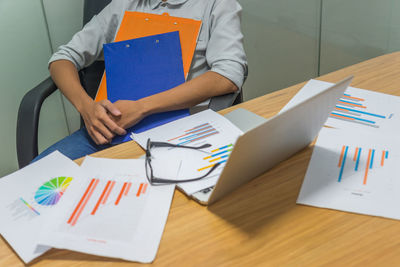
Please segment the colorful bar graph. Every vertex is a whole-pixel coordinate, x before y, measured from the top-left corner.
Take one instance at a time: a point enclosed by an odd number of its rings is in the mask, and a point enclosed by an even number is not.
[[[203,139],[219,133],[210,123],[205,123],[198,125],[187,130],[184,130],[182,134],[178,136],[169,139],[168,142],[175,141],[173,140],[178,141],[177,145],[183,145]]]
[[[363,149],[360,147],[355,147],[354,153],[349,157],[353,159],[347,165],[354,164],[354,172],[358,172],[360,164],[365,165],[365,171],[363,177],[362,184],[366,186],[368,179],[369,171],[378,167],[383,167],[386,159],[388,158],[389,150],[382,150],[382,155],[381,153],[380,160],[380,164],[374,164],[375,161],[379,159],[375,159],[379,156],[375,155],[379,152],[374,149],[368,149],[368,154],[364,156],[366,157],[366,161],[362,161],[361,158]],[[346,168],[346,160],[348,152],[351,147],[343,145],[340,154],[337,167],[339,168],[338,183],[342,181],[344,170]],[[353,168],[352,166],[348,168]]]
[[[387,115],[379,114],[372,112],[368,112],[368,105],[365,104],[365,99],[345,94],[339,100],[333,111],[330,115],[330,119],[331,118],[348,122],[353,122],[351,123],[367,126],[374,128],[380,128],[381,120],[377,119],[390,119],[392,115]]]
[[[203,158],[203,160],[208,160],[208,163],[212,163],[214,164],[204,166],[204,167],[197,169],[197,171],[202,171],[213,167],[215,164],[220,163],[222,163],[221,164],[226,162],[228,157],[229,157],[230,153],[233,149],[233,144],[229,144],[212,150],[211,151],[212,154],[208,156]]]
[[[184,141],[180,143],[176,144],[179,145],[183,145],[196,141],[198,141],[205,138],[219,133],[219,132],[215,130],[209,133],[204,134],[200,136],[196,136],[193,138],[186,141]]]
[[[201,171],[211,168],[217,164],[216,162],[215,164],[213,164],[203,167],[199,169],[197,169],[197,171]],[[219,162],[217,162],[221,164],[226,162],[228,160],[224,160]]]
[[[346,115],[337,113],[332,111],[331,116],[338,117],[350,120],[354,120],[368,123],[373,124],[377,123],[374,121],[363,119],[357,117],[351,116]]]
[[[350,108],[344,107],[338,105],[337,104],[335,109],[346,110],[348,111],[362,114],[376,117],[384,119],[386,119],[386,116],[381,115],[373,113],[362,111]]]
[[[348,94],[344,94],[343,98],[346,98],[357,101],[364,101],[366,100],[361,98],[355,97],[354,97]]]
[[[69,224],[71,224],[71,226],[74,226],[79,218],[88,202],[92,195],[95,189],[99,182],[99,180],[94,178],[95,179],[92,179],[86,190],[84,194],[78,203],[70,217],[68,221],[66,222]]]
[[[183,138],[200,132],[215,129],[210,125],[206,124],[205,126],[194,129],[184,134],[177,137],[175,137],[171,139],[168,140],[168,142],[178,139],[182,139]]]

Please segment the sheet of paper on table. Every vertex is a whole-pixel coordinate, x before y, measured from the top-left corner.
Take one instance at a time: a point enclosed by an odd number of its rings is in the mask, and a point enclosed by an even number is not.
[[[400,219],[400,211],[398,207],[400,202],[400,180],[398,176],[400,169],[400,142],[397,136],[385,135],[370,135],[366,133],[351,132],[342,130],[323,128],[319,134],[297,202],[302,204],[325,208],[396,219]]]
[[[147,263],[152,262],[156,255],[168,215],[175,185],[155,186],[148,184],[145,173],[144,159],[109,159],[86,157],[81,167],[87,178],[78,184],[74,184],[64,196],[65,201],[59,212],[55,213],[55,218],[46,225],[46,230],[42,232],[39,242],[45,245],[63,249],[67,249],[91,254]]]
[[[1,179],[0,180],[0,233],[7,241],[23,261],[27,263],[51,248],[47,246],[38,246],[39,233],[42,229],[46,231],[43,227],[46,222],[52,219],[52,215],[59,209],[63,201],[63,194],[67,192],[74,183],[78,183],[82,176],[79,166],[75,163],[57,151],[36,162]]]
[[[134,134],[133,139],[144,148],[146,148],[147,139],[154,141],[160,141],[167,142],[179,145],[193,146],[197,147],[209,143],[211,147],[200,150],[202,151],[179,148],[167,148],[163,149],[157,148],[151,151],[153,157],[152,164],[154,171],[154,176],[161,178],[166,178],[179,180],[200,177],[206,173],[217,163],[221,163],[209,176],[199,181],[177,184],[185,193],[189,195],[211,186],[215,185],[232,150],[237,138],[244,133],[223,116],[211,110],[206,110],[198,113],[152,129],[139,134]]]

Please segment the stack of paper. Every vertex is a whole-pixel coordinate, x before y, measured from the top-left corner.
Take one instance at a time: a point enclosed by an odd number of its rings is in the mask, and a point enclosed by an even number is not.
[[[125,159],[127,160],[104,159],[87,157],[82,165],[82,169],[85,173],[85,178],[66,192],[65,199],[51,221],[46,226],[47,231],[42,234],[39,243],[53,247],[67,249],[92,254],[148,263],[152,262],[155,258],[167,218],[174,190],[174,185],[158,186],[151,186],[147,181],[144,168],[144,160]]]
[[[79,183],[83,176],[78,165],[58,152],[54,152],[48,156],[12,174],[0,179],[0,233],[9,243],[25,263],[29,262],[51,248],[47,246],[41,246],[38,242],[41,231],[47,231],[43,224],[52,220],[54,212],[58,209],[60,204],[64,200],[63,195],[74,183]]]
[[[339,101],[325,124],[330,128],[325,128],[320,132],[297,202],[303,204],[377,216],[400,219],[400,213],[397,208],[400,194],[400,183],[396,177],[400,170],[400,166],[397,164],[400,154],[400,143],[394,134],[400,130],[400,97],[349,87]],[[332,85],[332,84],[311,79],[287,105],[283,110],[304,99],[310,97]]]
[[[39,256],[52,247],[146,263],[152,262],[156,255],[167,218],[174,190],[174,185],[157,186],[153,188],[146,179],[144,159],[118,160],[93,158],[87,157],[81,167],[58,152],[54,152],[48,156],[10,175],[0,179],[0,233],[8,242],[25,263],[29,262]]]

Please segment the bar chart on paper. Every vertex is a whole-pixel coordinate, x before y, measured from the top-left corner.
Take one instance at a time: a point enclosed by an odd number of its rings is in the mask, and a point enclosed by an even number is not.
[[[209,156],[203,157],[203,164],[206,166],[203,166],[197,169],[198,172],[204,171],[209,169],[216,165],[217,163],[222,164],[226,162],[230,154],[233,149],[233,144],[229,144],[215,149],[213,149],[209,152],[210,154]]]
[[[123,241],[130,236],[129,234],[138,222],[148,194],[149,188],[148,183],[126,178],[127,179],[120,178],[113,180],[93,178],[88,181],[86,186],[76,198],[75,203],[65,218],[66,222],[64,226],[65,230],[78,234],[82,233],[90,236],[91,232],[102,240],[107,240],[111,238]],[[101,231],[102,227],[108,227],[110,231]],[[122,224],[120,218],[125,218]],[[126,228],[124,233],[120,228]],[[105,233],[102,238],[101,233]],[[114,225],[115,231],[112,230]]]
[[[392,96],[355,88],[348,88],[346,92],[339,100],[326,123],[327,126],[343,129],[349,129],[353,130],[360,129],[370,131],[385,131],[400,130],[400,122],[399,118],[400,112],[400,97]]]
[[[343,145],[338,162],[338,167],[339,173],[337,182],[342,182],[343,174],[345,168],[349,166],[352,170],[362,178],[362,184],[367,186],[369,172],[373,169],[380,168],[385,166],[385,161],[387,161],[389,157],[389,150],[378,150],[371,148],[354,147]],[[367,159],[363,161],[364,164],[360,163],[362,155]]]
[[[398,201],[400,201],[400,179],[398,179],[400,154],[400,143],[395,136],[387,136],[383,139],[381,135],[360,134],[332,129],[323,129],[318,138],[313,153],[297,202],[303,204],[352,212],[400,219],[400,211],[398,212]]]
[[[168,142],[172,142],[178,145],[190,145],[193,143],[199,142],[219,133],[219,132],[211,123],[207,122],[199,125],[197,125],[189,129],[183,130],[181,135],[168,139]]]
[[[331,127],[344,130],[360,130],[372,133],[392,133],[395,131],[400,131],[400,97],[376,92],[352,87],[349,87],[338,101],[324,125]],[[310,80],[288,103],[280,112],[284,111],[305,100],[325,90],[334,84],[317,80]]]
[[[39,239],[40,244],[61,249],[66,249],[96,255],[146,263],[152,262],[156,255],[169,211],[175,187],[175,185],[151,186],[146,178],[145,159],[117,159],[95,158],[87,156],[81,166],[86,176],[71,185],[60,203],[58,211],[46,225],[46,230]]]

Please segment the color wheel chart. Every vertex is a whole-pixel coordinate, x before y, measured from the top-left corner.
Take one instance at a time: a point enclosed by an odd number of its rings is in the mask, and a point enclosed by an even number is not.
[[[101,189],[99,185],[100,181],[99,179],[93,178],[90,182],[73,211],[67,222],[69,224],[72,226],[76,225],[79,218],[87,206],[96,188],[100,188],[101,192],[98,199],[95,201],[95,205],[90,210],[90,215],[96,215],[101,206],[109,204],[116,206],[118,206],[124,197],[128,196],[131,191],[133,184],[132,182],[118,182],[118,184],[122,184],[121,187],[114,196],[116,196],[115,199],[110,199],[113,189],[117,188],[118,186],[116,181],[109,180],[105,183],[104,188]],[[138,198],[145,194],[147,190],[148,184],[146,183],[140,183],[137,190],[134,191],[135,196]]]
[[[353,172],[363,172],[363,179],[362,184],[367,186],[368,179],[368,175],[369,171],[373,169],[373,168],[384,167],[386,161],[389,157],[389,150],[383,150],[379,151],[371,148],[367,149],[364,149],[360,147],[350,148],[347,146],[343,145],[342,148],[338,164],[339,171],[338,182],[340,183],[343,177],[343,173],[346,163],[349,165],[349,161],[352,161],[354,164]],[[364,166],[361,166],[360,159],[362,154],[366,156],[367,160]]]
[[[34,197],[36,202],[41,205],[44,206],[51,206],[57,204],[60,199],[70,184],[73,179],[72,177],[56,177],[58,178],[54,178],[47,182],[42,185],[36,192]]]
[[[381,114],[377,114],[372,112],[368,112],[368,107],[366,104],[366,100],[362,98],[356,97],[349,94],[344,94],[342,98],[341,97],[336,106],[330,116],[330,118],[363,125],[375,128],[380,128],[379,120],[386,119],[390,119],[393,115],[386,116]]]
[[[233,149],[233,144],[229,144],[213,150],[211,151],[211,155],[208,156],[203,158],[204,161],[207,161],[207,165],[201,168],[197,169],[199,172],[213,167],[215,164],[220,163],[224,163],[227,161],[230,154]]]
[[[177,142],[177,145],[187,145],[193,142],[198,141],[217,134],[219,133],[212,124],[208,123],[205,123],[198,125],[190,129],[185,130],[180,136],[174,137],[166,141],[170,142],[172,141]]]

